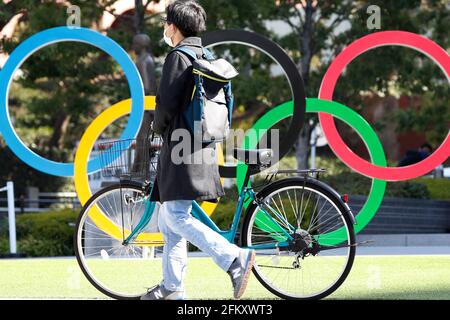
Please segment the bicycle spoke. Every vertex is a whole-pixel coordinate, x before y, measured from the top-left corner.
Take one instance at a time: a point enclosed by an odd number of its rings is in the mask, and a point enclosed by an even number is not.
[[[297,221],[297,215],[296,211],[294,207],[294,203],[293,205],[292,200],[290,196],[289,190],[288,189],[287,193],[291,207]],[[297,227],[300,228],[300,226]],[[294,193],[295,195],[295,190]]]
[[[284,208],[283,202],[279,193],[278,195],[282,209],[282,213],[284,217],[286,222],[288,221],[288,219],[286,215],[286,212]]]

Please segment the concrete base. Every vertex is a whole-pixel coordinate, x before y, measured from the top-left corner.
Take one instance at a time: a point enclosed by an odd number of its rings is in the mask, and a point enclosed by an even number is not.
[[[410,247],[433,246],[446,246],[450,247],[450,234],[381,234],[377,235],[373,234],[364,234],[356,236],[356,241],[361,242],[371,240],[374,242],[364,244],[364,247]]]

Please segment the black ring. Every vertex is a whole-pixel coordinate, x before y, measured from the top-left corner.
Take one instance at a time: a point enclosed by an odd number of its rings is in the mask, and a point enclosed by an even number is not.
[[[253,32],[242,30],[233,29],[231,30],[219,30],[206,33],[202,37],[202,44],[206,47],[210,47],[221,44],[241,44],[256,48],[268,55],[276,62],[280,65],[287,77],[293,96],[294,110],[291,122],[288,130],[284,137],[280,137],[280,142],[279,159],[285,156],[290,150],[295,143],[299,135],[305,121],[306,101],[305,90],[303,80],[295,64],[282,47],[273,41],[259,34]],[[236,178],[236,166],[220,166],[219,170],[221,177],[232,178]]]

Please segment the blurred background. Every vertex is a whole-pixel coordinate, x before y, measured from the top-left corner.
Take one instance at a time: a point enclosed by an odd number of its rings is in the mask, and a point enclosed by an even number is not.
[[[208,30],[225,29],[246,29],[262,34],[278,43],[294,61],[303,77],[308,97],[317,97],[321,79],[332,61],[347,44],[369,33],[386,30],[401,30],[422,34],[449,51],[450,6],[447,0],[346,1],[278,0],[200,0],[208,15]],[[130,97],[128,84],[120,66],[101,50],[83,43],[60,43],[43,48],[28,58],[14,76],[9,97],[9,111],[18,135],[35,152],[54,161],[72,162],[81,134],[98,114],[113,104]],[[382,143],[390,166],[407,165],[419,161],[439,146],[449,132],[450,118],[450,91],[446,76],[434,62],[419,52],[403,47],[381,47],[363,54],[350,64],[337,83],[333,99],[350,107],[362,115],[374,128]],[[32,35],[49,28],[66,25],[70,15],[66,10],[74,5],[80,8],[80,25],[100,32],[117,41],[136,62],[143,61],[150,80],[146,86],[146,95],[157,94],[162,65],[170,48],[162,41],[163,29],[159,19],[169,1],[125,0],[113,1],[1,0],[0,5],[0,69],[17,45]],[[27,166],[11,152],[0,136],[0,187],[10,181],[14,181],[19,251],[31,256],[73,255],[72,241],[73,223],[79,210],[72,179],[48,176]],[[450,170],[448,161],[425,176],[408,181],[389,183],[383,204],[376,217],[363,232],[370,233],[450,233]],[[236,101],[232,128],[248,129],[261,116],[273,107],[293,98],[287,79],[279,66],[263,52],[241,45],[221,45],[214,48],[216,55],[227,57],[241,73],[233,84]],[[372,180],[353,172],[334,155],[323,138],[316,115],[308,115],[303,129],[291,151],[281,162],[280,168],[328,168],[328,173],[322,177],[341,193],[349,193],[352,206],[357,214],[370,190]],[[237,195],[232,179],[225,182],[228,192],[213,216],[221,227],[228,227]],[[350,127],[337,121],[339,130],[347,144],[363,158],[370,160],[364,144]],[[0,194],[0,253],[8,253],[6,194]],[[125,116],[105,131],[99,141],[118,137],[127,121]],[[379,25],[368,22],[373,17],[368,7],[374,5],[379,8]],[[93,190],[101,188],[101,176],[93,174],[90,179]],[[286,130],[290,119],[277,125],[280,130]],[[136,45],[138,34],[142,40]],[[312,147],[316,156],[311,157]]]

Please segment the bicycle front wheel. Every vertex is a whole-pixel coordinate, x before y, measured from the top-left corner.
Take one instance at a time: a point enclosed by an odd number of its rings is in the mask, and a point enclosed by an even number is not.
[[[271,292],[284,299],[317,299],[325,297],[335,291],[343,282],[347,276],[353,264],[355,253],[355,237],[352,221],[347,210],[335,192],[324,184],[314,179],[296,177],[277,181],[267,186],[256,195],[257,202],[248,207],[244,222],[241,242],[243,247],[255,248],[257,254],[253,271],[258,280]]]
[[[125,245],[124,240],[140,221],[148,204],[145,194],[140,186],[132,184],[118,184],[102,189],[89,200],[82,209],[78,218],[74,237],[75,251],[78,263],[84,274],[91,284],[103,293],[115,299],[138,299],[145,293],[147,288],[158,283],[162,275],[162,267],[160,255],[161,251],[157,240],[144,242],[135,241]],[[150,233],[147,226],[147,234],[156,240],[160,234]]]

